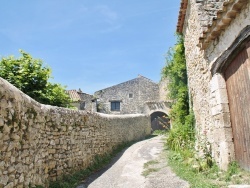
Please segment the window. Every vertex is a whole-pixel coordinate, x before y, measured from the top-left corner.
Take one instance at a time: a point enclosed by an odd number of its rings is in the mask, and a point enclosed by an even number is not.
[[[131,93],[129,93],[129,98],[133,98],[133,94]]]
[[[118,101],[115,101],[111,102],[111,111],[120,111],[120,102]]]
[[[85,110],[85,102],[80,102],[80,110]]]

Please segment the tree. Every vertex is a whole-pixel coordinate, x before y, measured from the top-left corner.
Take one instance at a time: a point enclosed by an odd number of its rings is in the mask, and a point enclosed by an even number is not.
[[[169,94],[169,98],[173,101],[172,104],[172,110],[170,115],[171,115],[173,121],[183,124],[185,123],[185,118],[189,113],[189,101],[188,96],[187,75],[186,69],[185,50],[184,45],[183,38],[181,35],[177,35],[177,44],[172,48],[168,51],[166,59],[166,66],[163,68],[162,73],[163,77],[167,77],[170,81],[169,85],[168,86]]]
[[[179,150],[183,151],[183,149],[188,148],[193,146],[194,140],[194,117],[193,113],[189,108],[189,100],[188,91],[187,76],[185,55],[185,51],[183,38],[181,35],[177,35],[177,42],[174,48],[169,50],[166,58],[166,66],[162,70],[162,77],[166,77],[170,82],[168,86],[169,97],[172,101],[170,116],[171,122],[172,124],[167,141],[169,147],[174,150]]]
[[[59,84],[53,84],[48,81],[51,77],[51,69],[47,66],[43,66],[43,62],[39,59],[35,59],[29,54],[21,50],[20,51],[22,56],[16,59],[13,55],[5,58],[2,58],[0,62],[0,77],[5,79],[25,93],[37,101],[44,104],[48,104],[57,106],[66,107],[70,105],[70,100],[69,96],[65,92],[65,87]]]

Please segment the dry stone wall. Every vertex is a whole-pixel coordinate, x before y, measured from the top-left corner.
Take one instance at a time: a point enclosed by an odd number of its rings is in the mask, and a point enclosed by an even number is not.
[[[96,155],[101,155],[108,152],[111,152],[113,148],[125,142],[143,139],[146,135],[150,134],[150,120],[148,116],[140,115],[132,115],[114,116],[67,109],[40,104],[23,93],[3,79],[0,78],[0,140],[0,187],[8,188],[15,187],[21,188],[36,185],[46,185],[48,180],[55,180],[63,174],[66,174],[79,169],[83,169],[90,165]]]

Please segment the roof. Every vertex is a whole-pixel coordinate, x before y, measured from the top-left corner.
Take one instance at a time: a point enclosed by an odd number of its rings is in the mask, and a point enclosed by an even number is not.
[[[223,8],[217,12],[217,17],[214,19],[213,20],[212,24],[207,26],[206,30],[204,30],[201,37],[200,38],[200,47],[203,49],[205,49],[211,41],[212,41],[220,35],[222,31],[223,31],[229,26],[231,22],[246,4],[249,3],[249,0],[235,0],[233,1],[225,1],[223,4]]]
[[[66,92],[69,96],[73,102],[76,102],[85,100],[85,97],[83,97],[87,95],[91,96],[92,96],[92,95],[85,93],[83,93],[79,88],[78,92],[77,90],[67,90]]]
[[[210,22],[207,22],[207,24],[202,24],[202,31],[201,35],[199,39],[199,45],[201,49],[205,49],[211,41],[212,41],[220,35],[222,31],[226,29],[227,27],[236,16],[241,10],[244,6],[245,4],[249,3],[249,0],[232,0],[228,1],[223,1],[222,5],[218,10],[217,8],[215,16],[210,24]],[[188,0],[181,0],[181,4],[180,8],[178,21],[177,26],[177,32],[182,33],[183,31],[183,27],[185,20],[186,12],[188,4]],[[214,9],[212,10],[205,10],[208,11],[215,11]]]
[[[185,19],[186,11],[188,3],[188,0],[181,0],[181,3],[179,13],[177,26],[177,30],[175,30],[179,33],[182,33],[184,23]]]
[[[109,89],[113,87],[120,86],[118,85],[122,84],[132,81],[140,79],[142,79],[146,80],[155,84],[158,84],[154,82],[150,79],[146,77],[139,74],[137,78],[132,79],[118,84],[105,88],[95,92],[96,93],[104,90]]]

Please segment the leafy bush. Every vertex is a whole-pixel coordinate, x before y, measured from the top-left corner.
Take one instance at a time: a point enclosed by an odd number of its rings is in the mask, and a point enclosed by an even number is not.
[[[66,107],[70,106],[71,101],[69,97],[65,92],[65,87],[59,84],[51,83],[48,81],[51,77],[51,69],[47,66],[43,66],[43,62],[39,59],[35,59],[29,54],[21,50],[20,51],[22,56],[16,59],[12,56],[7,57],[0,60],[0,77],[5,79],[25,93],[37,101],[44,104],[48,104],[57,106]]]
[[[172,101],[170,117],[172,123],[172,127],[170,131],[168,136],[167,143],[170,148],[175,151],[180,151],[184,149],[192,148],[194,144],[195,135],[194,134],[194,116],[192,112],[189,112],[189,101],[187,81],[187,77],[185,55],[185,51],[183,38],[181,35],[177,35],[177,43],[174,48],[172,48],[168,51],[166,59],[166,65],[162,71],[162,77],[168,79],[170,83],[167,88],[169,92],[169,97]]]

